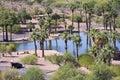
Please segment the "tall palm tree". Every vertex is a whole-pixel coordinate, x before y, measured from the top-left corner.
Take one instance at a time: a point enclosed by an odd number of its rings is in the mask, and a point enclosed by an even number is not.
[[[47,17],[46,22],[47,20],[49,31],[49,36],[51,32],[51,30],[52,21],[51,17]]]
[[[78,58],[78,48],[80,44],[81,40],[81,38],[79,34],[76,34],[76,35],[72,37],[72,41],[75,42],[76,46],[76,58]]]
[[[69,38],[70,40],[70,37],[69,32],[65,31],[66,32],[62,33],[61,38],[64,40],[65,44],[65,48],[67,54],[67,42]]]
[[[53,12],[51,8],[49,7],[47,7],[45,11],[48,15],[49,18],[51,16],[49,15]]]
[[[72,13],[72,26],[73,26],[74,14],[73,16],[74,12],[74,11],[77,7],[75,3],[71,3],[73,4],[70,4],[70,9]]]
[[[77,16],[73,19],[78,23],[78,32],[80,32],[80,22],[82,22],[82,18],[79,14],[79,16]]]
[[[72,32],[74,28],[72,25],[69,25],[68,28],[69,31],[72,36]]]
[[[55,20],[55,32],[57,32],[58,19],[60,19],[60,16],[56,13],[55,12],[52,16],[52,19]]]
[[[40,19],[38,22],[38,24],[42,30],[42,27],[44,24],[45,23],[43,19]]]
[[[35,51],[35,55],[37,56],[37,48],[36,41],[38,37],[38,33],[34,31],[34,32],[31,33],[29,37],[32,41],[33,39]]]
[[[117,50],[110,45],[108,43],[107,46],[106,44],[104,48],[100,50],[100,53],[97,58],[97,62],[100,63],[104,63],[108,65],[110,65],[111,60],[114,55],[116,51]]]
[[[27,27],[28,27],[30,32],[32,32],[32,29],[35,28],[34,24],[31,22],[30,21],[27,25]]]
[[[96,45],[94,45],[90,47],[89,52],[94,58],[97,58],[98,54],[99,56],[99,52],[100,48]]]
[[[120,36],[118,32],[114,31],[112,32],[111,32],[109,36],[114,46],[115,49],[116,47],[116,39],[120,39]]]
[[[42,51],[42,57],[44,57],[44,42],[47,37],[48,39],[48,34],[47,33],[43,28],[38,34],[38,39],[36,40],[40,41],[40,48]]]

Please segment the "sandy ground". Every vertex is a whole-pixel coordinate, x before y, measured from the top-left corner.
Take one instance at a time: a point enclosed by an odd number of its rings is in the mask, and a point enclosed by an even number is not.
[[[49,76],[60,67],[56,65],[51,63],[51,62],[48,61],[41,57],[42,55],[41,54],[41,50],[36,51],[38,52],[38,56],[40,56],[40,58],[38,58],[38,63],[35,65],[25,65],[24,64],[25,68],[19,69],[19,74],[22,74],[26,72],[24,71],[28,70],[26,69],[33,66],[37,66],[38,67],[44,71],[46,80],[49,80]],[[11,68],[11,64],[10,63],[11,61],[16,62],[20,62],[20,58],[25,56],[30,54],[22,54],[25,52],[21,51],[19,53],[21,54],[17,55],[17,52],[13,52],[12,56],[8,55],[6,56],[8,57],[1,57],[0,59],[1,61],[0,66],[0,70],[9,69]],[[45,55],[62,54],[54,50],[45,50]],[[34,51],[29,51],[29,53],[34,53]]]

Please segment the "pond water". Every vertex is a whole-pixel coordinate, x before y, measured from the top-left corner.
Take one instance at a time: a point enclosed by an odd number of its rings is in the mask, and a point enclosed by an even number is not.
[[[44,42],[44,46],[45,50],[57,50],[59,52],[65,53],[65,45],[64,40],[58,39],[54,40],[48,40]],[[88,51],[89,47],[92,45],[92,41],[90,39],[87,35],[88,34],[82,33],[80,33],[81,39],[82,39],[81,44],[79,47],[79,52],[78,50],[79,54],[82,54]],[[27,43],[22,43],[18,44],[17,49],[17,51],[26,50],[34,50],[34,43],[32,42],[25,42]],[[75,43],[74,43],[70,40],[68,40],[68,51],[74,55],[75,55],[75,52],[76,48]],[[116,44],[119,50],[120,50],[120,44],[117,40]],[[37,44],[39,50],[40,48],[39,42],[38,41]]]

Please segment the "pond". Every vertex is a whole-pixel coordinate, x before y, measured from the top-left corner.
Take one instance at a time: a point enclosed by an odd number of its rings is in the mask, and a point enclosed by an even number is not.
[[[45,45],[44,46],[45,50],[57,50],[59,52],[65,53],[65,45],[64,40],[58,39],[54,40],[48,40],[44,42]],[[88,35],[82,32],[80,34],[82,41],[81,40],[81,45],[79,47],[79,52],[78,50],[79,54],[81,54],[86,53],[91,45],[92,45],[93,41],[92,43],[91,39],[87,36]],[[17,49],[17,51],[26,50],[34,50],[34,43],[32,42],[25,42],[27,43],[22,43],[18,44]],[[74,55],[75,55],[75,50],[76,48],[75,43],[72,42],[72,40],[68,40],[68,51]],[[120,44],[117,40],[116,44],[118,49],[120,50]],[[37,44],[39,50],[40,48],[39,42],[38,41]]]

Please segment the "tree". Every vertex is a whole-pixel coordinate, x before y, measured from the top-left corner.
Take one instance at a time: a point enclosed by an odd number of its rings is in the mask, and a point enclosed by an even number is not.
[[[29,38],[33,40],[34,44],[35,52],[36,57],[37,55],[37,46],[36,41],[38,38],[38,33],[36,32],[32,32],[29,37]]]
[[[70,34],[72,34],[72,32],[74,28],[72,25],[69,25],[68,28]]]
[[[68,32],[64,32],[63,34],[62,32],[61,38],[64,39],[65,43],[65,49],[67,53],[67,40],[70,39],[70,36]]]
[[[79,34],[76,34],[76,35],[72,37],[72,41],[76,43],[76,58],[78,58],[78,48],[80,44],[81,40],[81,38]]]
[[[42,30],[42,27],[44,24],[45,23],[43,19],[40,19],[38,22],[39,25]]]
[[[31,33],[32,31],[32,29],[35,28],[34,24],[31,22],[30,21],[27,25],[27,26],[30,30]]]
[[[48,15],[50,18],[50,14],[53,12],[51,8],[49,7],[47,7],[45,11]]]
[[[19,22],[23,23],[27,23],[26,22],[27,19],[31,19],[31,16],[27,13],[25,8],[21,8],[18,13],[17,15],[18,15]]]
[[[106,44],[104,48],[100,50],[100,53],[97,57],[97,62],[100,63],[104,63],[108,65],[110,65],[111,61],[111,60],[113,57],[116,51],[117,50],[110,45],[108,43],[107,46]]]
[[[51,30],[52,21],[51,17],[47,17],[46,22],[47,20],[49,31],[49,36],[51,32]]]
[[[78,32],[80,32],[80,22],[82,22],[82,17],[78,15],[74,17],[74,19],[78,24]]]
[[[73,13],[74,15],[74,10],[78,7],[75,3],[71,3],[73,4],[70,4],[70,9],[72,13],[72,27],[73,25],[74,16]]]
[[[48,39],[48,34],[47,33],[43,28],[38,34],[38,36],[37,40],[40,41],[40,48],[42,51],[42,57],[44,57],[44,42],[47,37]]]
[[[52,16],[52,19],[55,20],[55,32],[58,30],[56,30],[58,23],[58,19],[60,19],[60,16],[56,13],[55,12]]]

